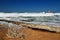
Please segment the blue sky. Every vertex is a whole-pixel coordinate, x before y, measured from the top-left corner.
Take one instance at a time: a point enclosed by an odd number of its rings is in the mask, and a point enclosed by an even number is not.
[[[50,10],[56,12],[60,12],[60,0],[0,0],[0,12],[41,12]]]

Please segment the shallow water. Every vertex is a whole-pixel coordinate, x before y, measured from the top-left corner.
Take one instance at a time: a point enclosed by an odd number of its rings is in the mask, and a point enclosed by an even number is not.
[[[36,24],[47,25],[55,27],[60,27],[60,16],[59,15],[55,15],[53,16],[46,16],[34,17],[22,17],[24,16],[21,17],[11,18],[10,21],[23,22]],[[31,19],[32,19],[32,20],[31,21]]]
[[[23,20],[25,20],[25,21],[20,20],[19,18],[14,21],[18,21],[21,22],[19,21],[23,22],[36,24],[47,25],[57,27],[57,26],[60,27],[60,16],[58,15],[54,15],[56,16],[47,16],[35,17],[30,17],[33,18],[33,21],[29,21],[24,19],[26,19],[25,16]],[[28,17],[27,16],[27,18],[28,18]]]

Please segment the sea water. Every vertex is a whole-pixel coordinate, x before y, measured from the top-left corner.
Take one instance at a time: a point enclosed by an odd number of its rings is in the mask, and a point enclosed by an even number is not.
[[[9,18],[9,22],[10,21],[23,22],[36,24],[47,25],[57,27],[57,26],[60,27],[60,13],[2,13],[1,12],[0,19],[6,19],[6,21],[8,17]],[[32,19],[32,20],[31,21],[31,19]]]

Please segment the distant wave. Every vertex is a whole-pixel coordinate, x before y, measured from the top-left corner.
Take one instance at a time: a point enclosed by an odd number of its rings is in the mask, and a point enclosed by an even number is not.
[[[0,17],[13,17],[24,16],[34,16],[32,17],[39,16],[49,16],[60,15],[60,13],[47,13],[43,12],[39,13],[8,13],[0,12]]]

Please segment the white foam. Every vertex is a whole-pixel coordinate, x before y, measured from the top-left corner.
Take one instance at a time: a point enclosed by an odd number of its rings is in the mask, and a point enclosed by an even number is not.
[[[43,13],[45,12],[37,13],[8,13],[0,12],[0,17],[13,17],[24,16],[34,16],[32,17],[39,16],[49,16],[60,15],[60,13]]]

